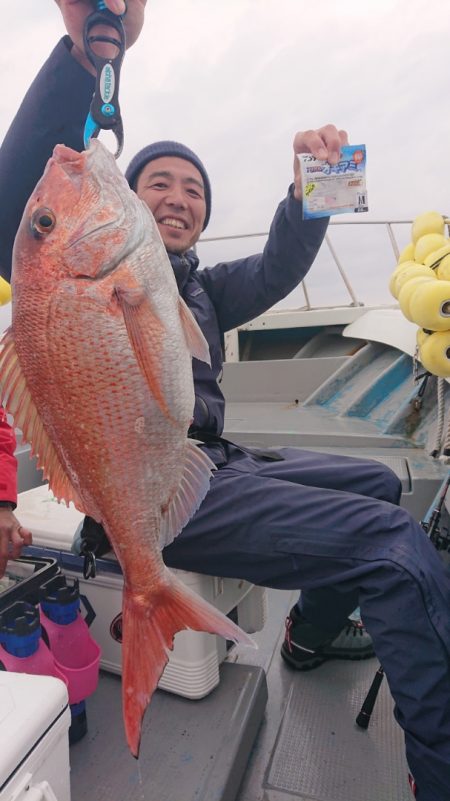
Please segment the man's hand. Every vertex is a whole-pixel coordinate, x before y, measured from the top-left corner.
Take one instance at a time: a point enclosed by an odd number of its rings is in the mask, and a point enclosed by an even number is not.
[[[20,556],[21,550],[24,545],[30,545],[32,542],[32,533],[22,527],[12,511],[6,508],[0,508],[0,578],[4,573],[8,559]]]
[[[340,155],[341,147],[348,144],[348,136],[346,130],[339,130],[333,125],[329,124],[316,130],[310,130],[297,132],[293,140],[294,158],[294,195],[297,200],[302,200],[301,172],[297,154],[304,153],[310,153],[316,158],[327,161],[331,164],[335,164],[339,161]]]
[[[84,25],[87,16],[95,10],[95,6],[91,0],[55,0],[61,11],[66,29],[73,42],[72,54],[90,73],[95,74],[94,68],[84,53],[83,35]],[[137,39],[143,26],[145,7],[147,0],[127,0],[127,10],[123,21],[126,37],[126,44],[127,48],[131,47]],[[125,9],[124,0],[105,0],[105,4],[111,12],[119,15],[124,13]],[[115,35],[114,31],[109,26],[96,26],[93,32],[106,35]],[[100,51],[100,45],[96,52],[107,57],[114,57],[116,54],[114,46],[109,45],[102,48],[109,47],[109,51]]]

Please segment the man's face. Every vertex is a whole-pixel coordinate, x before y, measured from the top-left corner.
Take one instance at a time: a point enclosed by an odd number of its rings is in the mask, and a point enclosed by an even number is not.
[[[201,234],[206,214],[206,205],[203,181],[200,172],[192,163],[179,157],[167,156],[152,160],[146,165],[138,176],[136,187],[137,194],[148,206],[152,212],[167,250],[174,253],[183,254],[197,242]]]

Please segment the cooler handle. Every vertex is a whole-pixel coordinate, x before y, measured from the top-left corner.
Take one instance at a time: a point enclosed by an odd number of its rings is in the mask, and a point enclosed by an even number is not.
[[[80,594],[80,602],[84,607],[86,614],[84,620],[87,626],[90,627],[92,623],[96,617],[96,613],[94,609],[88,600],[87,596]]]

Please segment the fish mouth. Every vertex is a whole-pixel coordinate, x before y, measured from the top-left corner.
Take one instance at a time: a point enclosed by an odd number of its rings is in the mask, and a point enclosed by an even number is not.
[[[79,165],[80,170],[82,169],[86,156],[85,152],[81,153],[63,144],[57,144],[54,148],[52,155],[53,160],[63,168],[70,165],[75,166]]]

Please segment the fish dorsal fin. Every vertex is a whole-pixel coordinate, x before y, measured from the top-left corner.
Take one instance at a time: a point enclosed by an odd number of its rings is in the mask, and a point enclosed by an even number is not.
[[[216,467],[204,451],[197,447],[192,440],[188,439],[186,443],[186,452],[183,472],[178,490],[169,503],[167,509],[163,510],[160,535],[160,544],[163,549],[172,542],[188,522],[199,507],[209,489],[212,472]]]
[[[210,353],[208,344],[193,314],[183,299],[179,297],[179,313],[188,348],[192,356],[202,361],[211,366]]]
[[[48,480],[50,488],[58,501],[73,502],[79,511],[84,511],[79,497],[72,485],[62,466],[56,451],[44,428],[43,424],[29,390],[19,362],[11,329],[7,329],[0,342],[0,400],[6,409],[14,418],[14,423],[22,432],[23,440],[31,445],[31,455],[36,456],[38,468],[43,470],[44,478]]]
[[[129,339],[134,351],[138,364],[150,390],[160,409],[167,419],[172,420],[167,401],[164,395],[161,379],[161,373],[163,368],[162,345],[165,334],[165,326],[154,310],[143,288],[122,283],[115,287],[115,293],[122,311]]]

